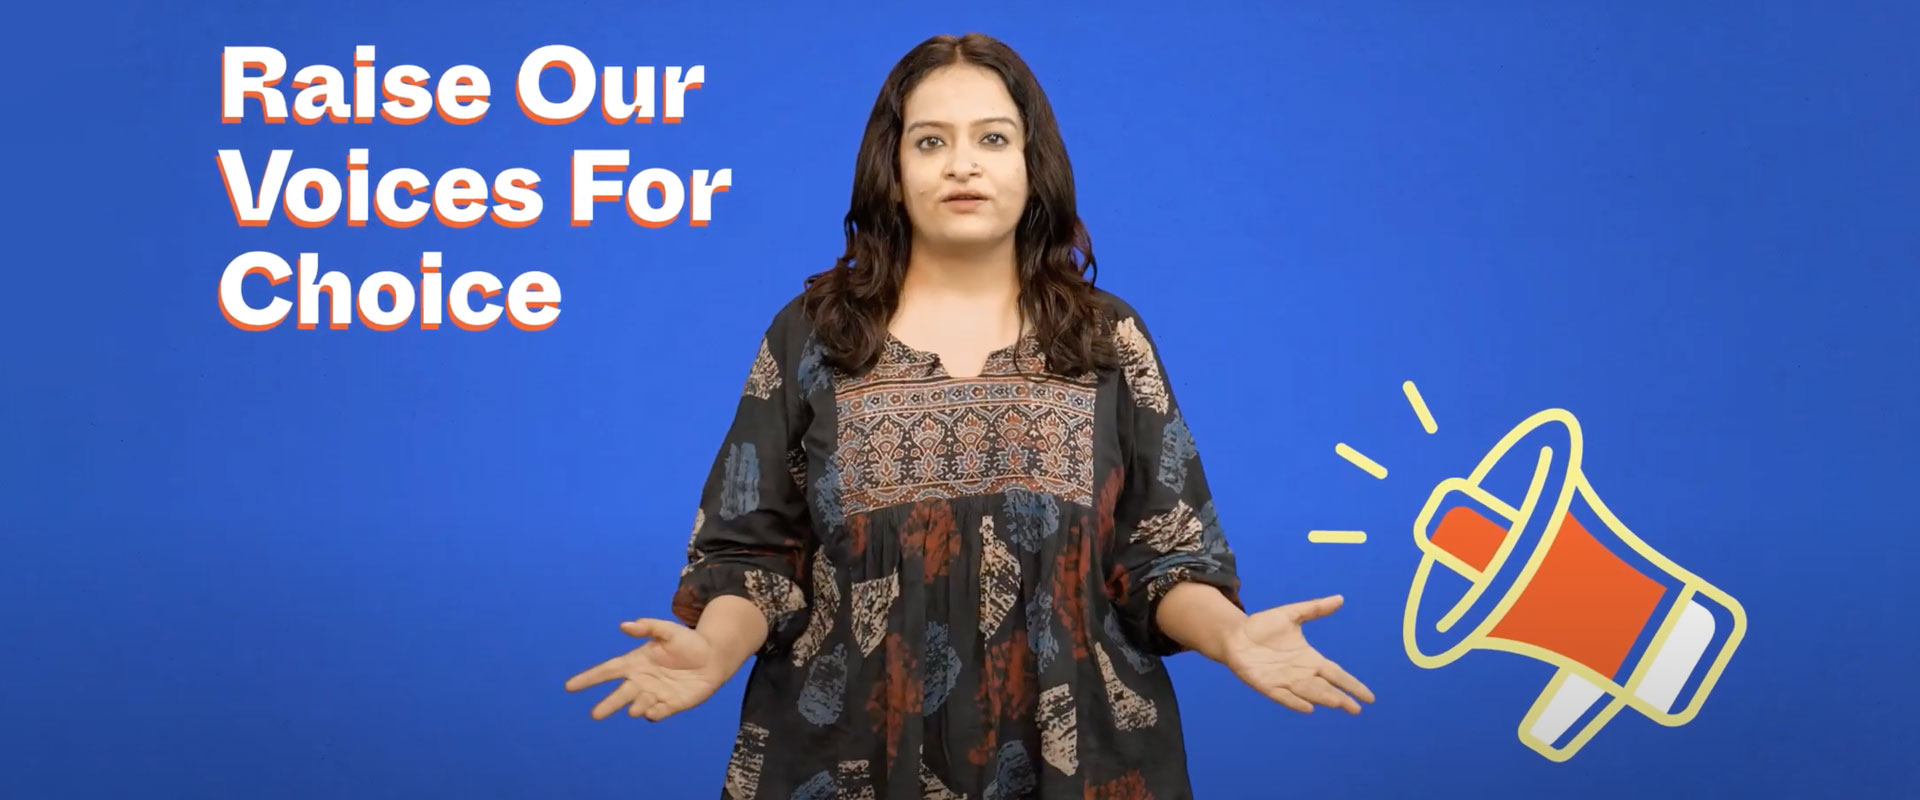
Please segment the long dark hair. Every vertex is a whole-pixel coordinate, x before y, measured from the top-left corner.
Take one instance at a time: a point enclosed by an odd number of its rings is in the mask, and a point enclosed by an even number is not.
[[[1049,101],[1027,63],[1007,45],[985,34],[971,33],[964,36],[939,35],[922,42],[896,63],[875,100],[858,152],[849,209],[844,217],[845,249],[832,268],[807,277],[802,305],[816,332],[828,364],[856,374],[871,367],[887,340],[887,327],[905,277],[912,231],[904,205],[892,199],[899,184],[898,160],[905,98],[929,72],[950,65],[973,63],[1000,75],[1022,117],[1029,195],[1015,233],[1021,316],[1030,321],[1050,373],[1076,375],[1117,364],[1117,355],[1108,331],[1111,316],[1093,288],[1097,269],[1088,232],[1077,213],[1072,168]]]

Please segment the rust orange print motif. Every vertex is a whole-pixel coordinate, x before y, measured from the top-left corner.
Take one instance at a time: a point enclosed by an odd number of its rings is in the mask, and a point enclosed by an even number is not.
[[[886,667],[884,679],[876,683],[868,707],[869,716],[886,741],[888,765],[889,769],[897,759],[900,737],[905,728],[906,716],[920,712],[923,696],[918,665],[906,643],[897,632],[886,635],[884,644]]]
[[[703,604],[699,596],[696,584],[689,582],[683,582],[676,592],[671,602],[671,609],[678,619],[690,626],[697,623]]]
[[[1153,796],[1148,790],[1144,780],[1138,770],[1131,770],[1117,778],[1100,784],[1089,784],[1083,796],[1089,800],[1152,800]]]
[[[846,520],[849,537],[849,555],[855,555],[866,553],[869,519],[865,514],[848,515]]]
[[[1089,566],[1087,549],[1090,543],[1080,522],[1075,522],[1068,529],[1067,538],[1061,549],[1060,561],[1054,577],[1052,594],[1061,625],[1067,632],[1073,644],[1072,657],[1077,660],[1086,659],[1088,651],[1084,622],[1087,618],[1085,606],[1087,578]]]
[[[1119,495],[1124,483],[1124,474],[1121,468],[1115,467],[1108,471],[1101,484],[1097,503],[1099,552],[1110,553],[1116,525],[1115,520],[1115,509]]]
[[[912,508],[902,534],[902,546],[909,555],[922,559],[925,577],[931,579],[945,576],[951,561],[958,556],[961,540],[957,533],[951,507],[943,500],[929,500],[918,503]]]
[[[1016,627],[1008,633],[1009,639],[987,647],[987,662],[975,701],[983,711],[985,735],[968,754],[969,761],[976,766],[985,766],[998,746],[998,725],[1003,722],[1025,719],[1031,717],[1037,697],[1033,673],[1033,655],[1029,647],[1025,627]]]

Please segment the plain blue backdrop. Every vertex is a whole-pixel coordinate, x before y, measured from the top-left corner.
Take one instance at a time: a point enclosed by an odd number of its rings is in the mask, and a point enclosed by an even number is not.
[[[741,683],[668,723],[587,716],[606,689],[566,694],[565,678],[633,646],[619,620],[666,613],[697,495],[768,316],[838,253],[855,149],[874,94],[893,61],[928,34],[983,30],[1016,46],[1042,78],[1063,126],[1105,285],[1152,319],[1257,607],[1343,592],[1348,606],[1307,633],[1379,694],[1363,715],[1287,712],[1191,654],[1174,660],[1199,797],[1894,796],[1918,792],[1913,579],[1916,425],[1920,62],[1909,51],[1920,16],[1909,3],[1354,3],[927,5],[816,2],[779,10],[747,4],[163,4],[42,8],[14,28],[7,375],[0,449],[5,456],[0,782],[15,797],[714,797],[723,779]],[[1423,671],[1401,650],[1400,616],[1416,562],[1411,520],[1437,480],[1465,473],[1509,426],[1548,406],[1571,409],[1586,427],[1588,475],[1626,525],[1746,605],[1749,633],[1696,721],[1669,729],[1624,712],[1570,762],[1554,764],[1522,746],[1514,732],[1552,666],[1492,651]],[[448,272],[548,270],[565,294],[549,331],[238,331],[220,316],[214,288],[227,260],[250,249],[313,253],[354,280],[443,251]],[[272,148],[293,148],[295,165],[340,169],[351,147],[370,148],[373,168],[538,170],[548,210],[531,228],[236,227],[215,164],[217,149],[239,148],[256,171]],[[273,125],[219,122],[220,48],[237,43],[280,47],[291,64],[350,66],[355,45],[376,44],[379,65],[480,66],[493,78],[495,109],[478,125]],[[600,65],[706,65],[680,125],[534,124],[511,103],[519,59],[551,42],[578,46]],[[606,203],[590,229],[565,224],[566,164],[574,148],[631,148],[637,168],[733,169],[709,226],[644,230]],[[1400,390],[1415,380],[1440,426],[1425,434]],[[1334,455],[1347,442],[1390,469],[1377,480]],[[1308,530],[1367,530],[1366,544],[1309,544]]]

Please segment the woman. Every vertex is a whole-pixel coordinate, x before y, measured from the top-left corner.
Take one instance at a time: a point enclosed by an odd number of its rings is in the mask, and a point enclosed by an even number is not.
[[[978,34],[926,40],[894,67],[874,107],[859,151],[844,255],[773,316],[750,368],[733,423],[704,487],[673,612],[680,622],[640,618],[621,627],[647,644],[570,679],[569,691],[623,679],[592,713],[602,720],[619,708],[655,722],[702,702],[754,656],[725,789],[729,798],[1189,797],[1181,724],[1163,656],[1191,649],[1224,664],[1256,690],[1302,713],[1319,704],[1356,713],[1372,693],[1305,643],[1299,625],[1337,609],[1338,596],[1248,614],[1194,445],[1146,326],[1129,304],[1090,283],[1094,257],[1076,210],[1071,166],[1046,97],[1023,61],[1003,44]]]

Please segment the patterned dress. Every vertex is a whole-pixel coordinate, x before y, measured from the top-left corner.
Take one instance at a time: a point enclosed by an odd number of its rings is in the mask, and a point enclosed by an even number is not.
[[[1110,798],[1187,798],[1191,793],[1173,686],[1161,659],[1182,649],[1154,625],[1154,605],[1177,581],[1205,581],[1240,605],[1234,559],[1220,529],[1194,444],[1147,329],[1131,306],[1101,289],[1114,314],[1122,368],[1069,377],[1048,374],[1032,336],[990,355],[979,377],[947,375],[939,359],[889,336],[877,367],[857,376],[828,367],[795,298],[767,326],[731,426],[703,491],[672,613],[693,626],[707,602],[723,594],[748,598],[768,617],[769,640],[753,660],[722,796],[731,800]]]

